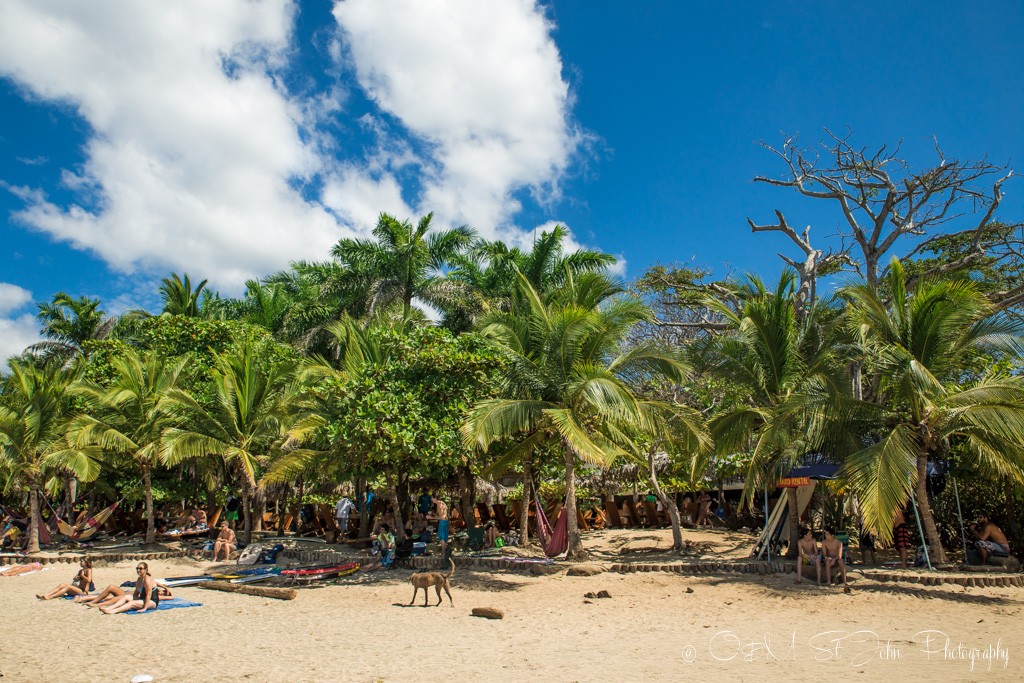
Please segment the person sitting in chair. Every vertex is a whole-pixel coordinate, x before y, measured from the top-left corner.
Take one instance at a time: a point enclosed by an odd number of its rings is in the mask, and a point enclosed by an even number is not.
[[[977,518],[977,523],[974,532],[978,539],[975,543],[982,565],[986,564],[990,556],[1001,557],[1009,557],[1010,551],[1007,538],[1000,528],[989,520],[987,513],[979,512]]]
[[[374,558],[372,562],[366,565],[360,567],[360,571],[372,571],[379,568],[389,568],[394,561],[396,544],[394,535],[392,534],[390,525],[386,524],[382,524],[379,533],[371,536],[373,546]]]

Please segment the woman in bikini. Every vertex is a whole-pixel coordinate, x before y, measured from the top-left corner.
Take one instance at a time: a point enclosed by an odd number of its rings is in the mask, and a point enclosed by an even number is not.
[[[42,600],[48,600],[66,595],[80,596],[81,595],[87,595],[90,591],[95,589],[93,582],[92,569],[92,561],[88,558],[83,558],[80,563],[81,567],[79,571],[73,579],[71,583],[62,583],[48,593],[44,594],[37,594],[36,597]]]
[[[97,607],[99,608],[108,607],[116,603],[118,599],[127,595],[126,591],[121,587],[113,585],[109,585],[105,590],[95,595],[79,596],[74,598],[73,602],[84,604],[88,607]],[[170,589],[166,586],[157,584],[157,595],[161,601],[171,600],[174,597]]]
[[[111,606],[100,608],[100,611],[105,614],[115,614],[133,610],[144,612],[150,609],[157,609],[160,599],[159,592],[155,580],[149,572],[147,562],[140,562],[136,569],[138,576],[132,596],[124,595],[120,597]]]

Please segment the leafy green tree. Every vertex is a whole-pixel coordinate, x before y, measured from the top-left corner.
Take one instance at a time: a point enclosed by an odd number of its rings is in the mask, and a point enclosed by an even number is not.
[[[83,383],[74,391],[83,401],[83,413],[71,424],[70,435],[75,445],[98,447],[109,453],[128,456],[141,471],[145,493],[146,529],[146,543],[155,542],[152,482],[153,470],[159,466],[164,432],[177,423],[169,393],[176,389],[188,358],[169,360],[152,352],[141,355],[134,350],[129,349],[111,361],[113,372],[112,382],[105,386],[92,382]]]
[[[244,535],[246,543],[250,542],[253,527],[251,502],[259,474],[283,439],[293,418],[291,404],[297,388],[295,382],[295,363],[285,360],[269,364],[260,362],[260,346],[247,340],[230,351],[215,356],[212,371],[212,402],[202,402],[188,392],[180,391],[167,392],[172,404],[186,415],[182,426],[166,429],[161,455],[165,463],[172,465],[190,458],[222,457],[241,490],[244,512]]]
[[[190,278],[187,273],[182,277],[174,273],[169,277],[163,279],[159,291],[163,304],[162,315],[177,315],[194,318],[202,316],[202,296],[208,281],[204,279],[193,288]]]
[[[66,471],[84,482],[94,480],[100,471],[100,454],[98,449],[71,446],[66,436],[69,422],[74,416],[74,408],[69,390],[82,374],[80,364],[66,370],[54,364],[38,367],[12,360],[9,375],[5,377],[0,395],[0,469],[12,483],[29,491],[29,523],[27,552],[39,552],[39,499],[41,488],[50,472]]]
[[[527,458],[543,442],[554,439],[561,448],[564,456],[569,543],[568,556],[574,558],[584,556],[578,528],[575,486],[575,460],[598,465],[606,464],[623,451],[609,435],[628,427],[643,429],[647,424],[647,415],[625,379],[631,376],[661,374],[681,380],[683,366],[674,355],[650,344],[636,345],[624,351],[619,347],[631,326],[650,314],[640,302],[628,297],[609,299],[617,290],[606,278],[592,274],[578,278],[569,277],[564,288],[547,303],[525,277],[520,276],[522,295],[528,309],[492,317],[482,330],[504,361],[500,397],[478,402],[461,428],[466,443],[486,451],[495,441],[515,438],[516,444],[504,455],[509,460]]]
[[[865,333],[866,347],[875,364],[878,385],[873,400],[858,403],[855,414],[871,443],[854,451],[846,458],[845,471],[860,499],[866,523],[888,537],[894,515],[913,491],[932,559],[941,564],[946,559],[926,489],[928,462],[955,449],[970,466],[991,478],[1009,478],[1018,483],[1024,482],[1024,380],[995,371],[974,381],[965,381],[997,354],[1020,362],[1022,325],[998,314],[974,282],[920,280],[909,289],[903,265],[893,258],[884,282],[888,298],[868,285],[846,287],[843,295],[848,298],[850,324]],[[839,422],[840,432],[851,432],[849,425]]]

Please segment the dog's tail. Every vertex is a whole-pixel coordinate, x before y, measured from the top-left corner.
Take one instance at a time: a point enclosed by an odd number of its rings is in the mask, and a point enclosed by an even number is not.
[[[453,560],[450,556],[449,558],[449,562],[451,566],[451,571],[446,575],[446,579],[449,579],[454,575],[455,571],[455,565]]]

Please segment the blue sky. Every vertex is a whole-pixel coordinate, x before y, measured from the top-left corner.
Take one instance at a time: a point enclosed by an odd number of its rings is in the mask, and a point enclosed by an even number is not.
[[[157,281],[172,270],[206,278],[225,293],[237,293],[246,278],[271,273],[296,258],[323,258],[338,237],[366,234],[380,210],[411,218],[435,210],[435,225],[470,223],[485,236],[528,243],[534,229],[559,222],[571,228],[575,242],[621,255],[628,278],[655,263],[697,262],[718,272],[779,271],[778,251],[793,252],[777,235],[751,235],[745,217],[768,223],[777,207],[826,247],[840,220],[833,207],[750,182],[753,175],[781,175],[779,164],[756,142],[781,143],[783,131],[815,146],[825,128],[854,131],[856,143],[871,146],[903,139],[905,156],[918,168],[934,162],[932,135],[950,158],[988,156],[996,163],[1019,164],[1022,156],[1024,5],[1018,2],[865,3],[855,9],[831,3],[553,1],[542,5],[526,0],[404,2],[387,0],[137,3],[114,1],[7,0],[0,7],[0,287],[0,357],[17,351],[35,338],[34,305],[59,290],[102,297],[112,312],[153,304]],[[1019,221],[1024,213],[1024,183],[1009,182],[1000,217]]]

